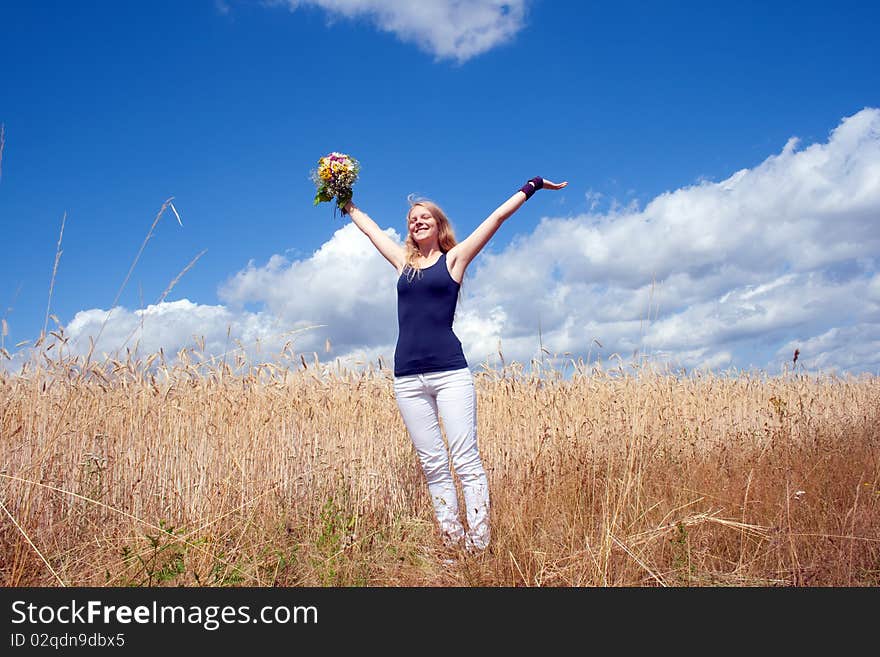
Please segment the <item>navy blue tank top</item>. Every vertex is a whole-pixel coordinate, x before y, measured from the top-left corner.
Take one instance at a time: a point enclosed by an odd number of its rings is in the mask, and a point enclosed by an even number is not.
[[[399,333],[394,358],[394,376],[400,376],[458,369],[468,367],[460,341],[454,333],[452,327],[460,284],[451,277],[446,264],[446,255],[444,252],[435,264],[417,271],[410,281],[407,269],[400,275],[397,284],[397,302]]]

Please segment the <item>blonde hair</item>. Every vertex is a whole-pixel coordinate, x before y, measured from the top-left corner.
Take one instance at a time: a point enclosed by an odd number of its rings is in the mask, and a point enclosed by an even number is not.
[[[404,243],[405,251],[405,269],[410,280],[421,272],[421,267],[417,264],[421,254],[419,249],[409,230],[409,215],[413,207],[417,206],[426,207],[437,222],[439,247],[442,253],[448,252],[457,242],[452,225],[445,213],[439,206],[430,200],[417,197],[411,193],[407,199],[410,205],[407,215],[407,236]]]

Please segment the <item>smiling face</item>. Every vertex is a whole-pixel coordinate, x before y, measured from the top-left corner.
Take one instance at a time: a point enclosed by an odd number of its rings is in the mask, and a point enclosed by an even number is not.
[[[414,205],[411,209],[408,215],[408,226],[409,234],[416,243],[420,244],[438,239],[438,222],[431,212],[427,207],[420,205]]]
[[[426,199],[413,199],[411,195],[408,199],[410,203],[410,207],[406,217],[406,235],[405,244],[407,265],[414,268],[419,268],[424,257],[430,254],[435,249],[447,254],[456,244],[454,231],[447,216],[441,208],[431,201]]]

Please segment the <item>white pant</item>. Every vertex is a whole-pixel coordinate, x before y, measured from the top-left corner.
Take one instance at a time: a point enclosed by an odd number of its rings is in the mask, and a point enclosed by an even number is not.
[[[476,398],[473,377],[468,367],[457,370],[403,376],[394,378],[394,391],[402,417],[420,460],[426,479],[441,532],[447,545],[455,545],[464,537],[467,548],[486,549],[490,538],[488,481],[479,455],[477,443]],[[454,470],[462,484],[468,529],[466,533],[459,518],[458,500],[449,461],[450,453]],[[439,422],[442,418],[450,451],[444,443]]]

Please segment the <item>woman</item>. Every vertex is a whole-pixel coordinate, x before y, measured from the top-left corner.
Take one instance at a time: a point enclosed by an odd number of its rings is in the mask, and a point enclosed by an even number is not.
[[[438,205],[426,200],[412,201],[407,218],[407,238],[402,246],[393,241],[370,217],[350,201],[344,207],[345,212],[398,272],[398,314],[399,334],[394,357],[394,393],[405,425],[421,462],[444,543],[448,547],[459,546],[463,538],[468,551],[483,550],[489,545],[490,536],[488,483],[477,446],[476,397],[473,379],[460,343],[452,328],[458,294],[467,267],[503,223],[539,189],[560,189],[568,185],[535,177],[488,216],[464,241],[457,243],[450,222]],[[457,496],[449,461],[450,453],[455,472],[461,481],[466,509],[467,531],[460,521]],[[445,447],[439,422],[442,418],[449,448]]]

